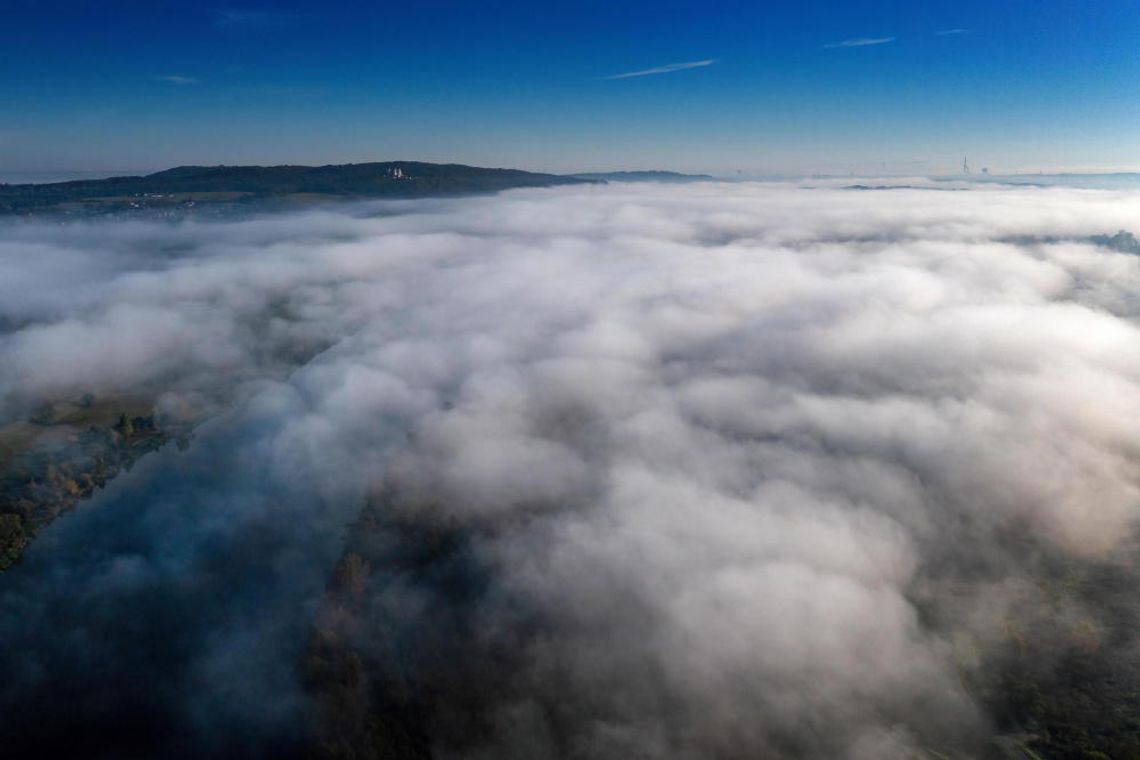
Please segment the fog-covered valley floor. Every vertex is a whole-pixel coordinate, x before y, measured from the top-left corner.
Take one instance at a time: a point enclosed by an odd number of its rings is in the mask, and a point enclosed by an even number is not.
[[[0,229],[0,425],[20,420],[58,398],[146,396],[158,415],[191,414],[199,424],[190,447],[153,452],[38,535],[19,564],[0,576],[0,745],[45,757],[258,756],[532,758],[939,758],[1140,756],[1140,654],[1135,587],[1140,486],[1140,259],[1128,231],[1140,231],[1140,192],[990,185],[951,191],[917,186],[873,191],[767,183],[637,184],[510,192],[489,198],[373,204],[224,223],[9,224]],[[340,664],[311,666],[331,651]]]

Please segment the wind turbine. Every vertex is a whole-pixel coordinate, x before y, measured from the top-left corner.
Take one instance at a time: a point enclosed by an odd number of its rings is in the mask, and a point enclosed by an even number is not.
[[[970,175],[970,169],[967,161],[967,157],[964,156],[963,160],[962,169],[962,173],[966,175]]]

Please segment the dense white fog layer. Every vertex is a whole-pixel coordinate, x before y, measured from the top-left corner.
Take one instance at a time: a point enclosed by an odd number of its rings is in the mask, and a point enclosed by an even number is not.
[[[0,412],[11,416],[52,395],[160,389],[162,409],[240,398],[183,456],[167,452],[52,529],[22,567],[0,579],[5,635],[20,646],[20,673],[0,689],[9,706],[89,667],[71,651],[98,640],[108,662],[138,655],[116,648],[125,616],[198,583],[185,627],[202,630],[155,666],[172,723],[206,735],[255,723],[267,734],[295,719],[287,669],[345,530],[368,491],[387,485],[403,521],[469,532],[493,592],[470,602],[481,638],[514,640],[514,661],[490,709],[496,730],[473,753],[487,757],[898,757],[923,746],[965,747],[994,729],[964,680],[1002,630],[1004,609],[1033,601],[1033,561],[1006,548],[1013,533],[1053,556],[1106,562],[1130,545],[1140,510],[1140,257],[1093,244],[1090,236],[1140,229],[1140,193],[1043,188],[845,190],[833,187],[712,183],[680,186],[628,185],[516,192],[488,198],[366,206],[222,224],[15,225],[0,230]],[[386,589],[373,608],[392,612],[391,626],[433,626],[424,604],[432,589]],[[67,589],[90,605],[62,643],[40,641]],[[224,558],[260,552],[273,582],[250,582],[247,566]],[[134,537],[123,546],[94,513],[111,509]],[[520,607],[542,633],[514,632]],[[145,619],[129,635],[147,638]]]

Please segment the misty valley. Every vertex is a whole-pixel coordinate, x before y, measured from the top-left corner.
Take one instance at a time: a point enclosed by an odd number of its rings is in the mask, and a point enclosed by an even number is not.
[[[614,758],[825,760],[1140,760],[1140,190],[915,179],[886,187],[851,178],[750,182],[661,173],[552,175],[447,167],[407,192],[409,173],[432,164],[343,167],[190,167],[150,176],[0,189],[0,357],[0,756],[15,758]],[[221,193],[226,213],[135,213],[134,202],[163,182],[170,193]],[[269,207],[233,205],[233,181]],[[319,206],[295,196],[326,192]]]

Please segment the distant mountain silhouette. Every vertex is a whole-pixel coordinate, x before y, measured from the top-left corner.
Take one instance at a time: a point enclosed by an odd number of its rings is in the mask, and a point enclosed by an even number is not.
[[[609,172],[577,173],[569,176],[580,179],[596,181],[631,182],[649,182],[680,183],[702,181],[712,181],[716,179],[710,175],[698,174],[687,174],[669,171],[655,170],[645,170],[641,171],[623,171]]]
[[[528,172],[523,170],[474,167],[464,165],[398,161],[392,162],[318,166],[182,166],[144,176],[132,176],[42,184],[0,184],[0,214],[62,213],[80,215],[95,215],[137,211],[190,210],[202,204],[255,205],[264,206],[266,202],[299,203],[341,199],[414,198],[490,193],[513,188],[547,187],[595,182],[589,178]]]

